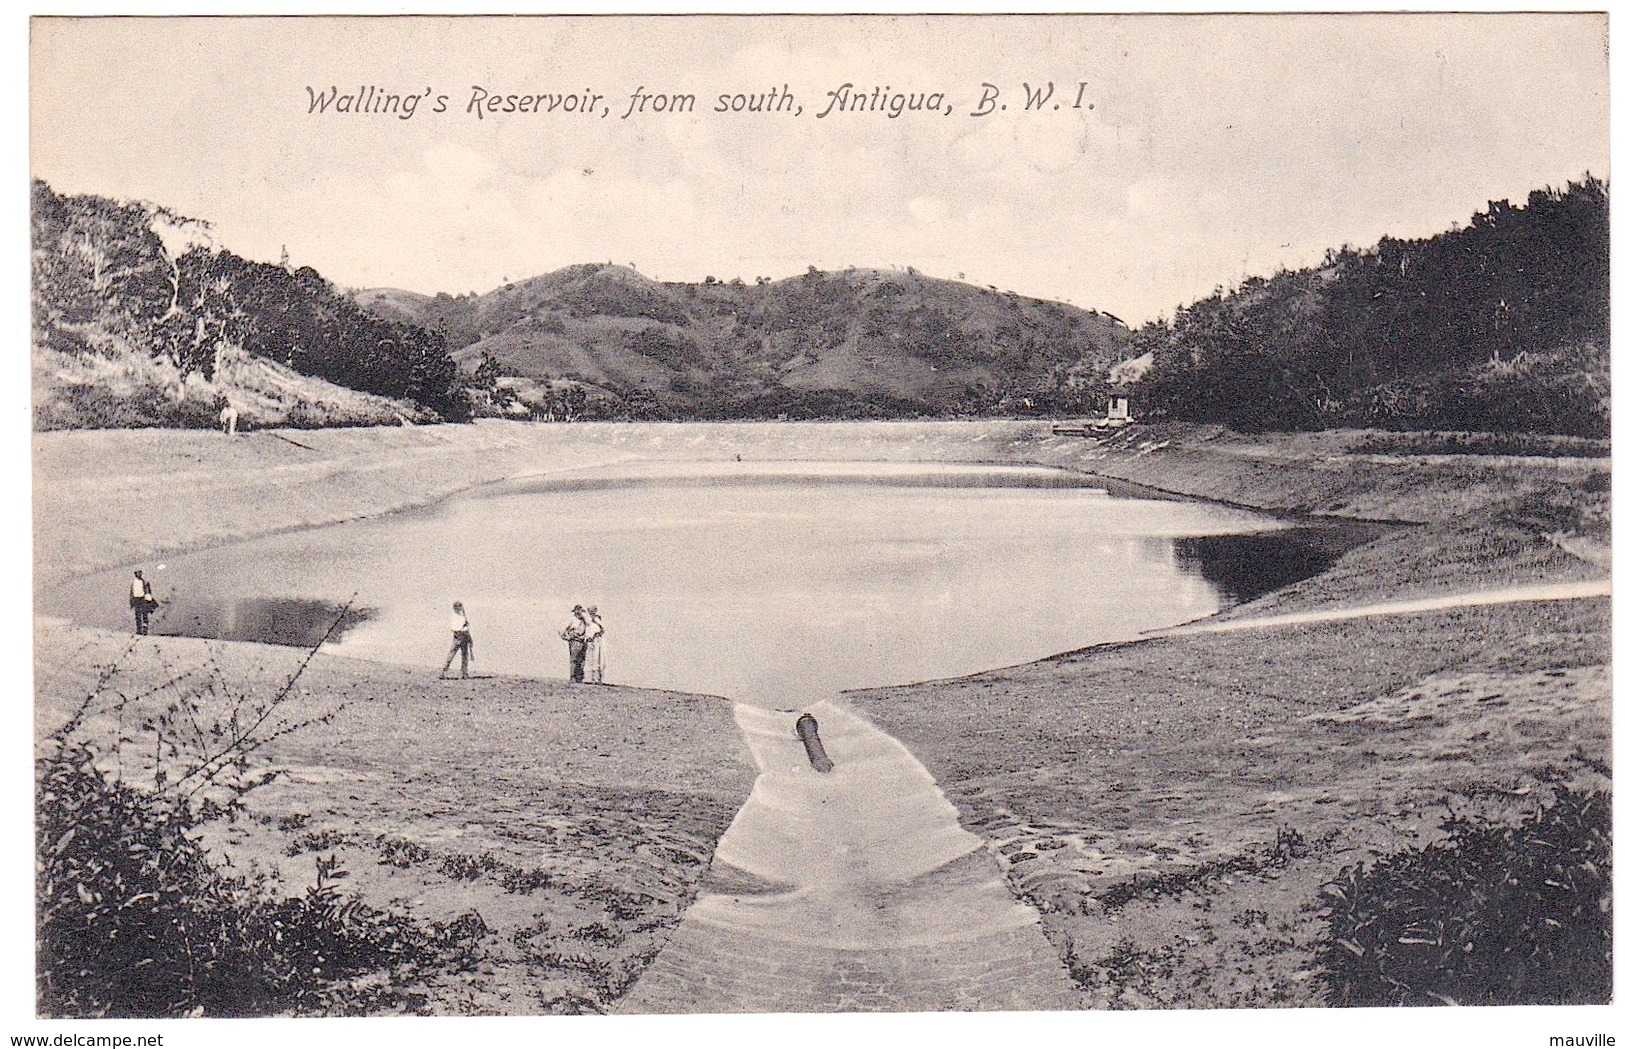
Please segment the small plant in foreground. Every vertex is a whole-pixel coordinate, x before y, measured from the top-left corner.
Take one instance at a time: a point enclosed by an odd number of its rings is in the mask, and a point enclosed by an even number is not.
[[[574,938],[585,942],[608,946],[613,946],[621,942],[623,936],[605,923],[596,921],[571,930],[570,935]]]
[[[506,866],[489,851],[485,851],[478,857],[462,853],[453,853],[443,858],[440,869],[445,876],[454,880],[475,880],[483,875],[499,872]]]
[[[346,843],[348,839],[344,833],[329,829],[318,831],[308,832],[297,837],[284,848],[285,855],[296,856],[305,852],[318,852],[331,850]]]
[[[379,846],[380,856],[378,863],[399,868],[409,868],[430,858],[431,854],[428,849],[412,841],[380,835],[376,840]]]
[[[92,754],[80,748],[40,762],[37,889],[38,899],[37,986],[40,1012],[57,1017],[226,1015],[329,1012],[392,1005],[387,984],[361,996],[347,991],[346,982],[362,974],[387,971],[393,984],[441,965],[447,957],[467,955],[479,930],[465,926],[422,925],[402,915],[373,909],[341,895],[335,884],[346,876],[333,857],[318,859],[316,884],[303,895],[277,900],[260,881],[226,876],[213,867],[191,836],[196,820],[183,804],[114,782],[96,768]]]
[[[279,899],[261,878],[230,877],[211,864],[195,834],[200,820],[234,811],[244,794],[268,780],[249,760],[270,741],[325,718],[291,720],[281,714],[315,648],[268,699],[230,688],[216,663],[178,673],[163,664],[160,685],[130,692],[119,687],[134,646],[106,668],[69,720],[46,740],[36,764],[37,995],[39,1012],[54,1017],[135,1017],[336,1013],[408,1007],[415,1000],[399,988],[430,973],[469,964],[485,931],[477,915],[443,925],[365,906],[337,891],[345,874],[334,857],[318,858],[315,884],[302,895]],[[149,744],[125,735],[124,726],[134,719],[152,736]],[[121,778],[125,769],[136,773],[138,785]]]
[[[1612,992],[1611,826],[1609,794],[1557,786],[1550,802],[1515,825],[1457,815],[1446,822],[1446,837],[1426,847],[1394,853],[1367,869],[1363,863],[1346,869],[1321,891],[1328,906],[1327,933],[1317,956],[1332,1003],[1353,1006],[1428,1004],[1494,1005],[1606,1003]]]

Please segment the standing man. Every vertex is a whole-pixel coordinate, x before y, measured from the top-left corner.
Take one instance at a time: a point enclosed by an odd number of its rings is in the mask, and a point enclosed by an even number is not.
[[[149,618],[152,612],[157,606],[151,583],[144,579],[142,570],[135,570],[130,590],[130,606],[134,614],[136,634],[146,636],[149,632]]]
[[[586,608],[587,626],[586,640],[588,649],[586,657],[587,679],[592,683],[603,683],[603,636],[605,631],[596,606]]]
[[[439,677],[444,678],[447,674],[454,658],[461,654],[461,677],[467,679],[473,643],[470,625],[463,605],[460,601],[453,603],[450,621],[452,632],[452,646]]]
[[[570,679],[572,683],[584,683],[589,625],[584,607],[578,604],[573,609],[574,618],[561,632],[560,637],[567,642],[570,664]]]

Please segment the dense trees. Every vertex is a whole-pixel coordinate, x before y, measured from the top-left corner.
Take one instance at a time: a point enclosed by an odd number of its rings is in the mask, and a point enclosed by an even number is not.
[[[1422,240],[1383,239],[1371,248],[1328,251],[1320,266],[1244,281],[1130,333],[1111,316],[907,272],[817,271],[778,281],[663,284],[616,265],[581,264],[480,295],[370,293],[372,312],[309,269],[250,262],[212,245],[206,225],[153,205],[56,194],[41,181],[33,184],[34,318],[37,344],[72,355],[137,353],[166,361],[181,375],[212,376],[223,347],[240,349],[356,390],[416,401],[448,419],[466,418],[470,399],[448,348],[483,361],[476,382],[492,405],[501,376],[561,384],[542,415],[692,418],[1001,414],[1062,415],[1099,412],[1114,364],[1150,353],[1155,363],[1136,388],[1136,412],[1257,430],[1357,426],[1520,431],[1602,436],[1608,432],[1608,186],[1591,176],[1560,189],[1537,190],[1522,205],[1493,201],[1466,226]]]
[[[186,221],[152,205],[124,203],[94,196],[62,197],[36,179],[31,194],[33,237],[32,267],[33,289],[32,305],[35,336],[48,342],[69,330],[105,320],[122,327],[140,339],[155,339],[160,322],[176,303],[178,278],[155,227],[162,223],[181,228]],[[57,339],[69,345],[79,345],[78,339]]]
[[[1465,228],[1419,240],[1384,239],[1371,249],[1328,251],[1321,267],[1254,279],[1180,309],[1171,321],[1148,324],[1136,333],[1136,350],[1156,353],[1156,366],[1143,383],[1144,403],[1169,416],[1259,430],[1365,425],[1395,428],[1524,429],[1604,437],[1608,429],[1608,184],[1589,177],[1562,190],[1538,189],[1523,207],[1494,201]]]
[[[34,336],[43,346],[68,352],[135,352],[169,359],[183,376],[195,372],[212,379],[220,350],[231,345],[349,388],[417,402],[452,420],[468,418],[463,383],[440,335],[415,326],[384,320],[361,309],[312,269],[251,262],[210,244],[205,225],[152,205],[123,203],[93,196],[63,196],[36,179],[32,194]]]

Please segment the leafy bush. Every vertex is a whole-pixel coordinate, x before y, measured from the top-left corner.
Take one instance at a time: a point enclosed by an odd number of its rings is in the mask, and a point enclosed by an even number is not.
[[[136,655],[135,642],[101,674],[73,716],[48,738],[36,763],[37,996],[40,1013],[57,1017],[309,1014],[412,1008],[415,998],[402,988],[430,972],[470,963],[486,930],[477,915],[427,924],[347,898],[335,887],[346,875],[334,857],[316,858],[316,882],[301,895],[281,899],[261,877],[235,876],[214,868],[198,839],[202,822],[234,813],[244,795],[272,778],[250,760],[266,743],[331,717],[289,718],[282,710],[315,650],[266,698],[232,687],[212,660],[199,668],[178,671],[160,658],[161,684],[125,688],[126,664]],[[327,836],[307,835],[300,844],[315,848],[332,844]]]
[[[40,1013],[56,1017],[220,1015],[337,1012],[404,1004],[382,984],[363,994],[343,985],[358,975],[389,970],[395,984],[442,962],[446,954],[469,953],[483,930],[468,923],[426,926],[341,896],[334,884],[346,874],[332,857],[317,859],[317,882],[302,895],[275,900],[260,881],[220,874],[193,838],[197,816],[181,801],[114,782],[97,768],[92,753],[77,747],[39,763],[38,879],[39,919],[37,986]]]
[[[1353,1006],[1432,1004],[1490,1005],[1607,1003],[1611,996],[1611,807],[1609,795],[1557,786],[1553,800],[1514,826],[1484,818],[1451,817],[1440,842],[1387,856],[1367,870],[1363,863],[1347,868],[1321,891],[1329,908],[1327,936],[1317,957],[1332,1003]]]

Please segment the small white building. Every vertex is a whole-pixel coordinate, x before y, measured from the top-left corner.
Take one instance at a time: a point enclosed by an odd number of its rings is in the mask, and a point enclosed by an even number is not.
[[[1109,430],[1119,430],[1135,422],[1130,411],[1129,398],[1125,395],[1110,395],[1108,399],[1106,416],[1082,420],[1077,423],[1052,425],[1052,432],[1058,435],[1085,436],[1092,434],[1098,436]]]

